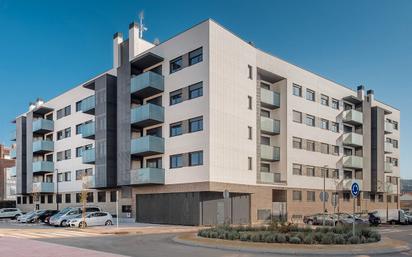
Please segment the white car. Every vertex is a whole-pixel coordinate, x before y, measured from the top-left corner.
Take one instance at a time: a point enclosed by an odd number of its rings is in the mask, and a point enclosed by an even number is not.
[[[113,224],[113,219],[111,214],[107,212],[94,212],[92,213],[87,213],[83,222],[83,218],[81,214],[72,219],[68,222],[70,227],[82,227],[84,224],[84,227],[91,226],[109,226]]]
[[[82,207],[67,207],[51,217],[49,220],[49,224],[51,225],[58,226],[64,226],[62,227],[68,226],[68,221],[74,218],[80,214],[82,213]],[[97,212],[101,211],[102,210],[98,207],[86,207],[86,213]]]
[[[17,221],[23,223],[27,223],[27,222],[32,220],[32,218],[41,213],[45,211],[41,210],[36,210],[38,211],[33,211],[19,217],[18,217]]]
[[[4,208],[0,209],[0,218],[6,218],[17,219],[20,215],[21,217],[22,213],[19,209],[15,208]]]

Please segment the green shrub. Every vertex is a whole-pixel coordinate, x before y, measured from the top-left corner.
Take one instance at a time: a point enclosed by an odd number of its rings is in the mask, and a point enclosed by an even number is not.
[[[314,236],[314,240],[319,243],[322,241],[323,235],[321,232],[315,232],[313,238]]]
[[[334,243],[337,244],[345,244],[346,242],[345,237],[341,234],[335,234],[334,239]]]
[[[360,242],[360,238],[357,236],[351,236],[350,239],[349,237],[347,242],[350,244],[359,244]]]
[[[370,237],[370,238],[367,239],[366,243],[372,243],[377,242],[375,238]]]
[[[322,237],[322,238],[320,242],[322,244],[332,244],[333,242],[333,237],[328,236],[328,232],[327,234],[323,234]]]
[[[381,235],[376,231],[371,231],[369,235],[369,238],[373,238],[375,241],[376,242],[381,240]]]
[[[361,236],[364,236],[366,238],[370,237],[370,233],[373,231],[369,228],[361,228],[359,232]]]
[[[308,234],[307,234],[303,240],[304,243],[307,244],[311,244],[315,243],[315,241],[312,233]]]
[[[276,234],[270,233],[272,234],[267,234],[265,238],[265,242],[268,243],[275,243],[276,241]]]
[[[295,237],[290,237],[289,240],[290,243],[293,244],[300,244],[301,243],[301,239],[299,237],[293,236]]]
[[[287,240],[285,235],[279,233],[279,234],[276,235],[276,242],[279,243],[286,243]]]
[[[209,237],[212,238],[218,238],[218,234],[219,235],[216,231],[212,231],[209,233]]]
[[[301,239],[302,242],[303,240],[305,236],[306,235],[302,232],[298,232],[295,236]]]
[[[249,241],[250,239],[250,234],[249,234],[245,232],[246,233],[241,233],[240,236],[240,240],[243,241]]]
[[[251,235],[251,238],[250,238],[252,242],[260,242],[260,235],[258,233]]]
[[[238,232],[236,231],[231,231],[227,234],[227,238],[225,239],[232,240],[236,240],[240,238],[238,237],[240,237]]]

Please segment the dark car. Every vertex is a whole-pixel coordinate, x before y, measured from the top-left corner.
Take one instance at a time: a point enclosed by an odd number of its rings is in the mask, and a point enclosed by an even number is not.
[[[368,216],[369,216],[368,218],[370,225],[375,226],[379,226],[377,225],[381,224],[381,220],[379,216],[376,215],[376,213],[369,213]]]
[[[306,224],[310,225],[314,224],[314,220],[317,218],[315,217],[322,214],[314,214],[312,215],[308,215],[303,217],[303,222]]]
[[[44,212],[38,215],[38,217],[37,217],[39,221],[44,222],[50,217],[59,212],[56,210],[45,210]]]

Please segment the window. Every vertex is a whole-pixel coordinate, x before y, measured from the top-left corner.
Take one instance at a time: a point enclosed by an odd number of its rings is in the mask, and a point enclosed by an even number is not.
[[[331,105],[333,109],[339,110],[340,106],[339,108],[339,101],[337,99],[333,99],[332,97],[332,105]]]
[[[71,128],[67,128],[63,130],[57,132],[57,140],[63,140],[61,139],[67,138],[71,136]]]
[[[378,195],[378,200],[379,202],[383,202],[384,196],[382,195]]]
[[[87,192],[87,198],[86,198],[88,203],[90,203],[94,202],[94,196],[93,192]]]
[[[132,212],[132,208],[131,205],[122,205],[122,212],[125,213],[131,213]]]
[[[252,140],[252,127],[248,126],[248,139],[251,140]]]
[[[325,95],[322,94],[321,97],[321,104],[327,106],[329,106],[329,97]]]
[[[270,90],[270,85],[264,82],[261,82],[260,84],[261,88],[268,90]]]
[[[333,169],[332,172],[332,177],[335,179],[339,179],[339,170],[337,169]]]
[[[350,193],[348,192],[344,192],[343,195],[343,201],[348,202],[350,201],[351,197]]]
[[[21,197],[19,195],[17,198],[17,204],[21,204]]]
[[[293,95],[297,96],[302,97],[302,87],[300,85],[294,84],[293,85]]]
[[[321,146],[321,153],[325,154],[329,154],[329,145],[325,143],[321,143],[320,148]]]
[[[67,150],[65,151],[57,152],[57,161],[59,161],[71,159],[71,150]]]
[[[203,94],[203,83],[201,82],[194,84],[190,86],[189,87],[189,99],[193,99],[199,97],[201,97]]]
[[[77,102],[76,103],[76,112],[82,111],[81,110],[81,102],[83,101],[79,101]]]
[[[325,119],[321,119],[320,122],[320,126],[322,129],[329,130],[329,121]]]
[[[248,65],[248,77],[249,79],[253,79],[253,69],[251,65]]]
[[[248,109],[251,110],[252,110],[252,97],[250,96],[248,96]]]
[[[329,178],[329,170],[326,168],[321,168],[321,177]]]
[[[314,153],[315,149],[315,142],[311,140],[307,140],[306,143],[306,150],[311,151],[313,151]]]
[[[81,193],[76,193],[76,203],[80,203],[81,201]]]
[[[179,155],[171,155],[170,158],[170,166],[171,170],[173,168],[178,168],[183,167],[183,158],[182,154],[177,154]]]
[[[315,91],[308,89],[306,89],[306,99],[310,101],[315,101]]]
[[[302,123],[302,113],[297,111],[293,111],[293,121],[298,123]]]
[[[150,159],[146,159],[146,167],[151,168],[162,168],[162,158],[154,158]]]
[[[175,91],[174,91],[170,93],[170,105],[174,105],[179,103],[183,101],[182,94],[182,90],[180,89]]]
[[[33,204],[33,196],[29,196],[29,204]]]
[[[293,175],[302,175],[302,165],[298,164],[293,164]]]
[[[352,156],[353,154],[353,150],[350,148],[344,148],[344,151],[343,149],[344,156]]]
[[[182,56],[179,57],[170,61],[170,74],[171,74],[182,69],[183,67],[183,61]]]
[[[202,49],[202,47],[199,48],[193,51],[189,52],[189,66],[193,65],[197,63],[202,62],[203,58]]]
[[[47,202],[50,203],[48,204],[53,203],[53,195],[47,195]]]
[[[348,170],[344,170],[344,179],[352,179],[352,171]]]
[[[57,111],[57,119],[58,119],[62,118],[71,114],[71,106],[69,106],[71,105],[67,106],[64,108]]]
[[[65,203],[71,203],[71,194],[65,194]]]
[[[253,168],[252,161],[252,157],[248,157],[248,170],[252,170]]]
[[[104,191],[100,192],[98,192],[98,202],[106,202],[106,192]]]
[[[392,121],[393,127],[395,130],[398,130],[399,124],[398,126],[398,122],[394,121]]]
[[[77,159],[78,157],[82,157],[83,149],[83,147],[77,147],[76,150],[76,155]]]
[[[331,122],[331,131],[338,133],[339,133],[339,124],[335,122]]]
[[[270,137],[262,136],[261,137],[261,145],[266,145],[270,146]]]
[[[76,125],[76,135],[82,134],[82,125],[84,124],[80,124]]]
[[[172,137],[177,136],[182,134],[182,122],[178,122],[178,123],[171,124],[170,127],[170,137]]]
[[[397,203],[398,201],[398,196],[396,194],[394,197],[394,203]]]
[[[204,130],[203,129],[203,117],[197,117],[189,120],[189,131],[190,133],[200,131]]]
[[[40,198],[40,203],[43,204],[45,203],[45,195],[41,195]]]
[[[306,118],[306,125],[314,127],[315,125],[315,117],[311,115],[308,115],[307,113]]]
[[[62,203],[62,194],[57,194],[56,197],[56,202],[58,203]]]
[[[70,181],[71,181],[71,172],[69,171],[70,172],[65,172],[64,175],[64,181],[67,181],[65,182]]]
[[[196,166],[203,165],[203,151],[197,151],[199,152],[195,152],[189,153],[189,166]]]
[[[63,173],[58,173],[57,179],[58,177],[58,182],[62,182],[63,180]]]
[[[312,202],[316,201],[315,200],[315,191],[307,191],[307,201]]]
[[[300,149],[302,149],[302,138],[293,137],[293,148]]]
[[[399,147],[398,140],[394,139],[392,141],[393,147],[397,149]]]
[[[392,162],[395,167],[398,167],[398,159],[396,158],[392,158]]]
[[[110,194],[110,202],[116,202],[116,193],[117,195],[116,191],[111,191]]]
[[[270,172],[270,164],[266,163],[261,163],[261,172]]]
[[[315,175],[315,167],[311,166],[307,166],[306,169],[306,174],[307,176],[311,176],[314,177]]]
[[[339,146],[332,146],[332,154],[338,156],[339,154]]]
[[[293,200],[296,201],[301,201],[302,199],[302,192],[300,191],[295,191],[294,189],[293,194]]]
[[[76,176],[76,180],[82,180],[83,174],[84,174],[84,170],[76,170],[75,174]]]
[[[261,116],[261,117],[265,117],[270,118],[270,112],[266,110],[261,109],[261,114],[260,112]]]

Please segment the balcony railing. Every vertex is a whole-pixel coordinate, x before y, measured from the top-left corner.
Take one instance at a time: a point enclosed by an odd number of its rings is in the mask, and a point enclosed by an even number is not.
[[[35,193],[53,193],[54,191],[54,183],[50,182],[34,182],[33,185],[32,191]]]
[[[266,145],[261,145],[261,159],[265,161],[269,161],[271,162],[280,160],[280,148],[278,147]]]
[[[384,132],[387,134],[393,133],[394,128],[392,123],[391,123],[387,121],[385,121],[384,128]]]
[[[387,153],[393,153],[393,144],[389,142],[385,142],[384,147],[384,152]]]
[[[81,127],[81,133],[83,138],[92,139],[94,139],[95,135],[95,122],[90,122],[92,123],[83,124]]]
[[[95,162],[95,150],[93,147],[92,149],[84,150],[82,154],[82,162],[85,164],[94,164]]]
[[[34,173],[50,173],[54,171],[54,163],[50,161],[35,161],[37,162],[33,162],[32,167],[33,174]]]
[[[16,159],[16,155],[17,155],[16,149],[11,149],[10,152],[10,158],[15,159]]]
[[[269,90],[262,88],[261,89],[261,105],[264,107],[271,109],[275,109],[280,107],[280,97],[279,93]]]
[[[131,124],[137,127],[145,127],[154,125],[159,124],[164,122],[164,107],[149,103],[138,107],[131,110]]]
[[[270,184],[275,183],[284,183],[284,181],[281,181],[281,175],[280,173],[264,172],[260,172],[260,183],[266,183]]]
[[[164,153],[164,139],[160,137],[154,136],[145,136],[135,139],[134,138],[131,142],[131,153],[132,155],[141,156],[146,156],[151,155],[160,154]]]
[[[278,120],[265,117],[261,117],[261,129],[262,133],[266,134],[275,135],[280,133],[280,121]]]
[[[131,94],[139,97],[144,98],[160,93],[164,91],[164,80],[163,76],[154,72],[149,71],[141,74],[131,79]]]
[[[43,140],[33,141],[33,153],[43,154],[46,153],[53,152],[54,150],[54,143],[53,141]]]
[[[385,162],[385,166],[384,171],[386,173],[392,173],[393,169],[393,164],[390,162]]]
[[[343,144],[346,145],[354,147],[359,147],[363,146],[363,135],[352,132],[350,133],[348,133],[344,134],[343,138]]]
[[[363,167],[363,158],[358,156],[344,156],[343,159],[343,167],[345,168],[362,169]]]
[[[343,112],[343,122],[354,125],[358,125],[363,124],[363,113],[359,111],[352,109],[351,110],[347,110]]]
[[[83,182],[86,188],[91,189],[96,187],[95,178],[95,176],[93,175],[87,175],[89,176],[84,176],[83,178]]]
[[[95,100],[95,96],[93,95],[91,96],[86,98],[81,101],[80,108],[83,113],[92,114],[96,113],[95,112],[95,107],[96,105]]]
[[[53,120],[43,119],[38,119],[33,121],[32,131],[33,133],[42,134],[53,132],[54,128],[54,124]]]
[[[134,185],[138,185],[155,184],[164,185],[165,183],[165,170],[160,168],[140,168],[142,169],[132,170],[131,173],[131,184]]]

